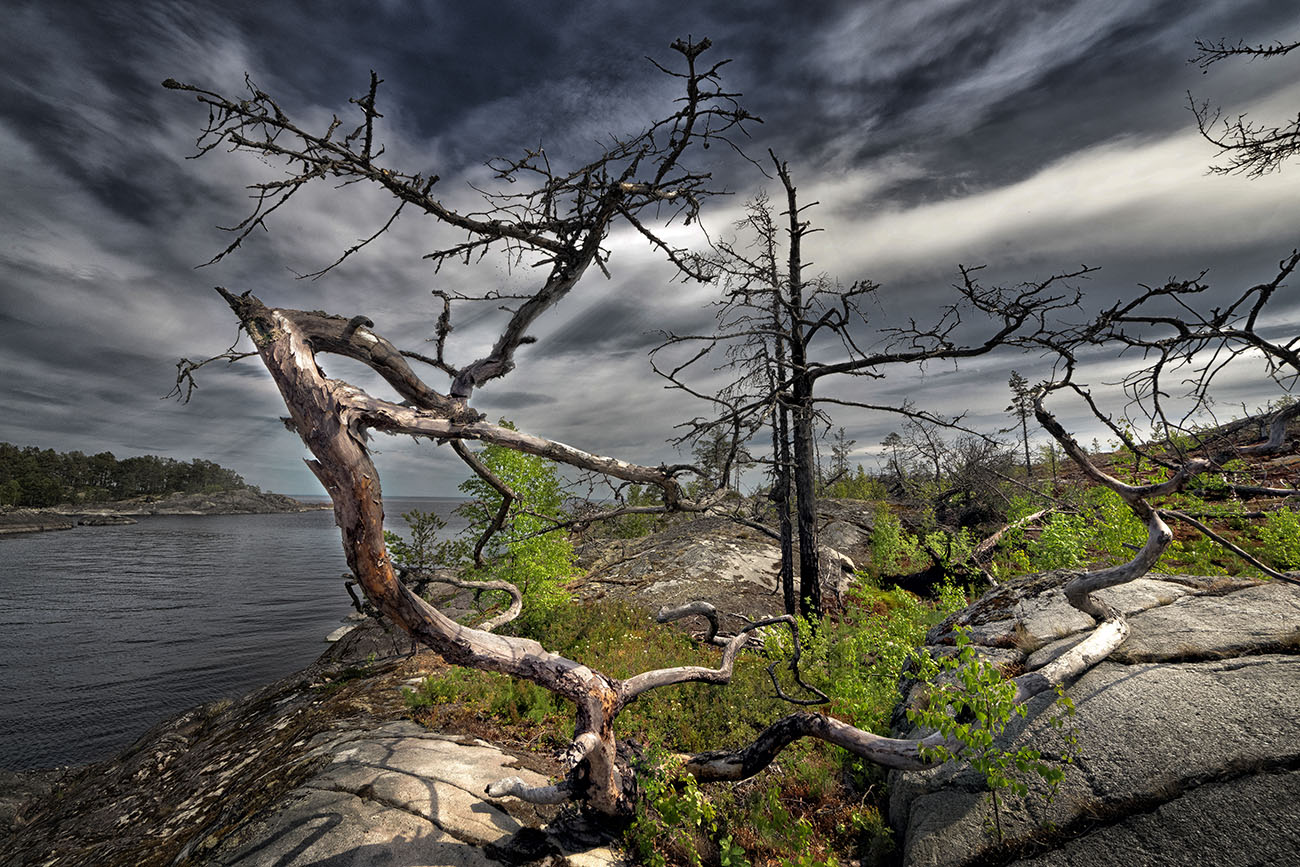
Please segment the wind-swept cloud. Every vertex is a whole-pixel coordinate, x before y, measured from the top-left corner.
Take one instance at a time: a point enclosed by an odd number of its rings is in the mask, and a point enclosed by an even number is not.
[[[990,279],[1024,280],[1084,262],[1104,268],[1087,288],[1097,296],[1209,266],[1225,286],[1258,277],[1296,243],[1300,193],[1292,170],[1258,182],[1204,175],[1212,154],[1191,129],[1183,91],[1202,84],[1237,111],[1287,117],[1300,102],[1293,73],[1276,64],[1226,69],[1204,80],[1184,63],[1194,37],[1264,40],[1300,29],[1300,13],[1268,0],[1182,4],[1169,0],[1015,3],[1008,0],[829,2],[814,9],[770,0],[736,8],[664,2],[547,7],[509,0],[488,6],[387,3],[319,10],[310,4],[197,1],[83,3],[50,0],[16,4],[0,36],[0,307],[0,440],[126,455],[136,450],[219,460],[263,486],[301,492],[315,489],[273,386],[256,362],[206,367],[190,405],[161,401],[180,357],[220,352],[236,337],[233,320],[212,285],[252,290],[270,303],[368,316],[401,346],[424,350],[439,308],[430,291],[528,290],[537,271],[499,259],[434,272],[422,254],[460,239],[416,214],[405,214],[388,235],[319,281],[300,280],[382,225],[393,205],[379,189],[318,184],[216,266],[194,270],[232,240],[215,229],[247,215],[247,185],[279,176],[283,167],[227,152],[189,161],[207,112],[189,97],[158,86],[170,76],[237,95],[247,74],[310,129],[351,117],[372,68],[383,77],[381,131],[392,167],[440,174],[438,194],[462,208],[482,207],[472,185],[497,184],[482,161],[541,144],[559,165],[586,162],[617,135],[634,133],[671,107],[679,83],[653,70],[643,56],[672,61],[667,43],[687,33],[714,39],[713,59],[732,57],[724,79],[764,121],[743,144],[756,159],[770,147],[790,162],[810,217],[827,230],[808,242],[813,266],[847,282],[866,276],[885,283],[884,307],[903,316],[932,314],[960,263],[990,263]],[[608,237],[612,280],[594,273],[539,322],[514,374],[480,393],[483,410],[585,448],[650,462],[673,459],[674,424],[706,409],[652,375],[644,356],[663,330],[692,334],[712,328],[714,288],[679,281],[638,233],[623,227]],[[873,394],[923,394],[943,412],[964,405],[993,424],[1005,402],[1003,366],[1025,360],[999,358],[872,384]],[[401,438],[378,438],[393,494],[451,493],[464,472],[448,451]],[[699,159],[732,196],[710,201],[706,226],[724,235],[748,196],[774,182],[723,146]],[[504,314],[489,304],[459,311],[450,355],[461,364],[488,351]],[[845,412],[842,421],[862,444],[876,441],[878,423]],[[666,228],[675,243],[698,250],[708,242],[696,227]],[[327,371],[370,385],[375,378],[355,365],[327,358]]]

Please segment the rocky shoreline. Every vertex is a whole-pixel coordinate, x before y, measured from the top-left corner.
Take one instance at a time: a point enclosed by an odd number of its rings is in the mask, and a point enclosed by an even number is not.
[[[329,509],[328,503],[306,503],[281,494],[267,493],[247,489],[207,493],[178,493],[160,497],[142,497],[129,500],[89,505],[63,505],[45,508],[15,509],[0,512],[0,535],[65,530],[80,526],[133,525],[139,517],[166,515],[212,515],[293,513]]]
[[[448,864],[508,867],[535,862],[595,867],[617,862],[605,839],[583,839],[549,826],[558,811],[484,796],[486,785],[505,776],[521,776],[538,785],[559,768],[537,754],[514,755],[472,736],[428,731],[407,720],[400,690],[447,665],[430,651],[408,655],[409,642],[368,619],[306,669],[237,699],[214,702],[165,720],[116,757],[77,768],[0,775],[0,863],[11,865],[116,865],[146,867],[180,864]]]

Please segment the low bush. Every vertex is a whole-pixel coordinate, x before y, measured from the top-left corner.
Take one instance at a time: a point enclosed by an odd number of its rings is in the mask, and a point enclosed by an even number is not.
[[[1300,513],[1287,509],[1279,509],[1268,514],[1258,534],[1262,546],[1261,553],[1265,562],[1277,569],[1290,570],[1300,568]]]
[[[744,746],[771,722],[795,709],[775,696],[765,667],[774,660],[788,659],[791,647],[788,630],[771,630],[763,651],[741,653],[730,685],[686,684],[643,694],[617,718],[619,739],[638,744],[644,758],[642,803],[628,834],[628,846],[647,864],[717,865],[835,863],[833,853],[851,853],[865,864],[878,863],[892,848],[889,832],[882,819],[883,773],[840,749],[818,742],[800,742],[787,750],[778,764],[744,784],[699,785],[665,758],[670,753]],[[902,591],[858,585],[840,617],[804,633],[806,643],[800,667],[803,678],[831,695],[824,711],[884,734],[897,699],[900,674],[929,627],[965,598],[953,588],[946,594],[947,608],[931,606]],[[691,664],[716,665],[717,651],[702,646],[678,627],[655,624],[643,611],[621,603],[559,605],[545,620],[526,623],[516,629],[550,649],[618,678],[655,668]],[[562,735],[572,724],[573,706],[534,685],[475,670],[452,668],[426,680],[405,695],[415,718],[436,727],[448,727],[468,717],[496,728],[505,741],[554,752],[564,748]],[[800,694],[785,665],[777,664],[786,693]]]

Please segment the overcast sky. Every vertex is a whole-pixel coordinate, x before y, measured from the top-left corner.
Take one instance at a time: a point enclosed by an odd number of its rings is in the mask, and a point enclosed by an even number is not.
[[[1186,93],[1262,119],[1285,120],[1300,107],[1300,60],[1220,64],[1204,75],[1189,62],[1196,38],[1254,42],[1300,39],[1300,6],[1275,0],[1087,0],[1025,3],[1014,0],[891,0],[825,3],[547,2],[70,2],[10,0],[0,49],[0,441],[68,450],[212,458],[268,490],[319,494],[269,377],[255,360],[205,368],[189,404],[166,400],[178,358],[218,354],[236,338],[234,318],[211,288],[250,289],[269,304],[371,316],[379,332],[420,350],[436,315],[429,289],[480,289],[522,278],[495,262],[435,273],[420,257],[437,243],[428,219],[405,216],[385,239],[318,281],[297,281],[382,224],[386,202],[372,191],[315,189],[229,259],[195,270],[230,241],[219,229],[245,216],[245,186],[279,170],[225,153],[188,161],[205,112],[188,96],[159,87],[168,76],[233,95],[247,73],[292,114],[322,127],[365,90],[371,68],[380,73],[381,136],[393,167],[441,175],[440,194],[462,202],[486,159],[540,145],[567,165],[590,161],[606,133],[634,133],[669,109],[673,86],[644,59],[671,60],[670,41],[686,34],[713,39],[715,58],[731,57],[725,81],[765,123],[753,128],[752,153],[774,148],[788,162],[821,233],[809,241],[814,268],[846,283],[867,277],[883,285],[881,315],[928,318],[947,298],[959,264],[987,264],[989,280],[1015,284],[1086,264],[1102,269],[1082,286],[1094,305],[1205,268],[1217,291],[1236,292],[1275,273],[1276,263],[1300,243],[1300,164],[1258,180],[1206,173],[1216,154],[1196,132]],[[658,329],[700,330],[711,322],[710,289],[679,283],[639,238],[619,229],[610,236],[612,280],[593,272],[575,294],[540,322],[514,373],[477,393],[478,409],[580,447],[646,463],[677,459],[667,441],[675,423],[703,410],[653,377],[645,357]],[[857,399],[910,397],[940,412],[964,411],[986,429],[1005,425],[1009,368],[1034,369],[1030,359],[1001,358],[836,388]],[[379,436],[379,464],[390,495],[451,494],[464,474],[449,450]],[[712,202],[704,224],[724,236],[746,198],[772,182],[719,152],[714,170],[735,195]],[[864,461],[897,421],[838,412]],[[489,323],[464,323],[462,361],[480,354]],[[1294,323],[1299,292],[1280,296],[1275,316]],[[1233,399],[1261,403],[1269,393],[1246,385]],[[349,379],[356,368],[326,358],[326,372]]]

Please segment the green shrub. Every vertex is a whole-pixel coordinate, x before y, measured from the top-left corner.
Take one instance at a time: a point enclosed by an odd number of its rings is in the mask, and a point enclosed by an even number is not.
[[[564,492],[553,462],[491,443],[477,455],[487,468],[518,495],[501,530],[492,537],[484,552],[488,565],[470,572],[470,577],[509,581],[519,587],[524,596],[523,625],[543,620],[570,598],[563,585],[573,575],[574,551],[567,532],[550,531],[561,518]],[[469,526],[447,550],[450,559],[471,566],[473,546],[495,518],[503,499],[498,491],[476,474],[461,484],[458,489],[474,499],[456,511],[469,520]],[[502,425],[513,428],[508,421],[502,420]]]
[[[1091,512],[1087,521],[1092,532],[1086,538],[1087,547],[1095,548],[1096,552],[1114,562],[1124,562],[1130,560],[1135,553],[1133,549],[1144,545],[1148,534],[1145,526],[1119,495],[1110,489],[1101,487],[1093,487],[1086,492],[1084,500]]]
[[[927,533],[925,537],[925,549],[939,556],[941,564],[946,567],[956,566],[966,562],[972,554],[977,541],[968,527],[961,527],[955,533],[943,527]]]
[[[859,851],[859,860],[876,864],[893,845],[880,812],[881,772],[843,750],[807,740],[788,747],[776,769],[749,786],[700,786],[666,767],[649,773],[629,846],[648,863],[694,864],[693,850],[707,863],[830,863],[831,853]],[[856,586],[841,618],[804,632],[807,640],[800,668],[804,680],[822,688],[833,699],[823,710],[873,732],[886,733],[902,669],[931,626],[946,614],[903,591]],[[768,630],[766,653],[740,653],[730,685],[686,684],[645,693],[621,712],[615,723],[618,739],[642,744],[648,757],[667,751],[696,752],[749,743],[769,724],[792,710],[775,696],[765,667],[774,660],[785,692],[804,695],[788,672],[789,630]],[[658,667],[717,664],[718,650],[700,646],[679,628],[653,623],[645,612],[622,603],[560,605],[546,620],[530,625],[527,633],[548,648],[618,679]],[[519,739],[553,748],[557,743],[538,735],[565,731],[572,721],[573,706],[532,685],[478,670],[450,668],[406,691],[406,702],[419,718],[438,726],[439,714],[461,712],[519,731]],[[964,601],[955,587],[945,597],[954,605]]]
[[[1034,568],[1044,570],[1076,568],[1082,564],[1091,537],[1087,523],[1082,515],[1059,512],[1053,514],[1036,539],[1029,543],[1029,552]]]
[[[841,620],[825,623],[815,631],[805,626],[800,630],[804,653],[800,665],[803,679],[824,691],[832,700],[824,710],[861,728],[879,733],[887,732],[889,718],[898,697],[897,680],[915,648],[921,644],[927,629],[945,614],[902,590],[878,590],[860,582],[851,588]],[[793,648],[788,631],[769,632],[768,654],[788,658]],[[786,692],[796,691],[796,686],[788,685]]]
[[[1292,570],[1300,567],[1300,513],[1287,509],[1281,509],[1267,514],[1264,525],[1259,529],[1259,537],[1263,545],[1263,559],[1271,565],[1280,570]]]
[[[719,864],[729,867],[750,867],[744,850],[735,844],[731,836],[723,833],[719,811],[713,802],[700,788],[692,774],[679,772],[672,761],[654,752],[637,770],[641,796],[637,803],[635,816],[625,836],[629,847],[641,863],[655,867],[664,867],[671,856],[675,864],[684,861],[695,867],[703,867],[702,851],[711,850]]]
[[[958,654],[937,659],[922,650],[916,654],[916,670],[919,678],[930,685],[924,706],[907,711],[912,724],[941,733],[953,746],[946,744],[921,748],[922,757],[936,761],[956,759],[966,763],[984,777],[993,805],[993,829],[1000,843],[1002,839],[1001,812],[1001,792],[1007,791],[1024,798],[1029,792],[1028,778],[1035,775],[1048,785],[1047,797],[1050,801],[1065,776],[1064,766],[1073,763],[1078,745],[1073,730],[1067,731],[1063,753],[1046,758],[1037,748],[1001,746],[997,741],[1014,714],[1024,718],[1028,707],[1014,702],[1016,687],[991,664],[982,660],[973,650],[968,634],[959,628],[955,635]],[[1057,707],[1062,711],[1048,720],[1054,728],[1065,729],[1065,720],[1074,714],[1073,703],[1058,689]]]
[[[852,475],[847,475],[828,485],[821,494],[828,498],[865,500],[870,501],[884,501],[888,495],[888,490],[886,486],[880,479],[866,474],[861,464],[856,467],[856,473]]]
[[[871,564],[874,574],[878,576],[896,574],[900,573],[904,567],[917,559],[919,555],[919,544],[916,537],[906,532],[898,518],[886,503],[880,502],[875,509],[872,529],[869,540],[872,557]]]

